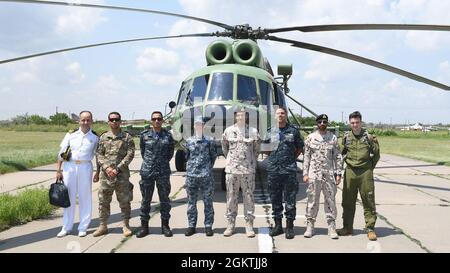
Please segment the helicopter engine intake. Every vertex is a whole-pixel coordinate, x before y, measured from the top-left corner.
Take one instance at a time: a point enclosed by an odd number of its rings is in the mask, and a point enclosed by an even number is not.
[[[230,43],[224,40],[218,40],[211,43],[206,50],[206,56],[207,64],[210,65],[223,64],[232,63],[233,55],[232,51],[232,47]]]
[[[262,61],[261,52],[258,46],[254,41],[248,40],[239,40],[233,44],[233,57],[234,61],[238,64],[261,67]]]

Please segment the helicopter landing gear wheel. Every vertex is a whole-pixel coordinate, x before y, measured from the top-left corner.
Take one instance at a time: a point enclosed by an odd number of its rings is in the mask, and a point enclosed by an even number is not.
[[[176,170],[179,171],[186,171],[186,167],[185,152],[182,150],[177,150],[175,156],[175,162]]]

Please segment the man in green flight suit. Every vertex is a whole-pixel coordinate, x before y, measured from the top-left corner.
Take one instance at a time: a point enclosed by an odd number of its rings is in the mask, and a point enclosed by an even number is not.
[[[349,120],[352,131],[345,133],[342,141],[343,149],[342,153],[345,159],[347,165],[345,170],[342,196],[343,218],[343,228],[338,231],[338,235],[343,236],[352,235],[353,231],[353,224],[358,190],[363,203],[365,222],[369,240],[374,241],[378,239],[374,230],[375,223],[377,218],[375,204],[375,193],[373,171],[380,157],[380,151],[378,142],[376,138],[368,133],[365,129],[361,128],[362,115],[357,111],[349,114]]]

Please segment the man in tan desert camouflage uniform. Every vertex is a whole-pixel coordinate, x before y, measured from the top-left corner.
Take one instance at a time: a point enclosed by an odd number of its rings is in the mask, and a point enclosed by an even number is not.
[[[117,112],[111,112],[108,116],[108,123],[111,130],[101,135],[96,153],[97,159],[98,170],[100,170],[100,181],[101,185],[98,192],[99,200],[99,211],[100,225],[93,235],[95,237],[103,235],[108,232],[107,225],[107,221],[110,215],[110,205],[114,190],[121,209],[123,222],[123,235],[126,237],[133,235],[129,225],[129,221],[131,212],[131,207],[130,203],[132,199],[132,185],[129,180],[130,175],[129,166],[134,157],[135,149],[135,145],[131,135],[126,132],[121,131],[120,127],[121,121],[121,115]]]
[[[230,236],[234,233],[235,221],[237,215],[239,188],[242,188],[244,208],[244,215],[246,222],[246,233],[247,237],[255,237],[255,233],[253,229],[254,213],[254,202],[255,176],[260,139],[257,129],[246,125],[246,114],[245,109],[241,109],[236,114],[236,119],[237,123],[229,127],[224,131],[222,139],[222,147],[226,160],[226,165],[225,170],[226,174],[227,202],[227,210],[226,215],[228,222],[227,228],[224,232],[224,236]]]
[[[327,115],[323,114],[315,118],[319,129],[308,135],[305,144],[304,161],[303,166],[304,182],[308,184],[307,193],[307,205],[306,210],[307,228],[303,236],[309,238],[313,236],[314,232],[314,225],[318,213],[320,197],[321,192],[323,192],[325,201],[324,205],[328,226],[328,235],[333,239],[338,239],[338,235],[336,231],[335,221],[337,214],[335,198],[337,186],[340,182],[343,162],[341,152],[340,152],[336,136],[327,130],[328,119]]]

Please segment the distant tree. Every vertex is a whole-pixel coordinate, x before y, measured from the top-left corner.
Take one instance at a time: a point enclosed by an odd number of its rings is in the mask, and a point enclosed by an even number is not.
[[[71,120],[69,116],[65,113],[57,113],[49,117],[51,121],[52,124],[59,125],[64,125],[64,126],[71,122]]]
[[[17,115],[17,116],[12,118],[11,121],[12,123],[16,125],[23,124],[28,124],[29,122],[29,118],[31,118],[27,115],[29,114],[26,114],[22,115]]]
[[[37,115],[31,115],[29,118],[30,123],[40,125],[47,124],[51,122],[46,118],[38,115]]]

